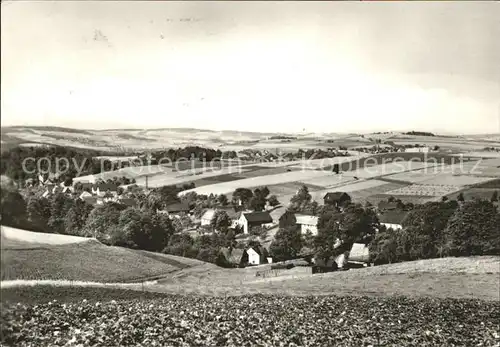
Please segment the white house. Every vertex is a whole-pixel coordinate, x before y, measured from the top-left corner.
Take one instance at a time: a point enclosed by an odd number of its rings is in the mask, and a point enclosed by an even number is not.
[[[249,248],[246,252],[248,256],[248,263],[252,265],[259,265],[260,263],[260,254],[252,248]]]
[[[369,247],[362,243],[354,243],[349,254],[349,262],[360,263],[368,263],[369,261]]]
[[[318,217],[314,216],[298,214],[295,214],[296,221],[296,225],[297,224],[301,226],[301,233],[306,234],[310,231],[313,235],[317,235],[318,231],[317,227],[318,221]]]
[[[212,219],[215,214],[215,210],[213,209],[209,209],[202,215],[201,220],[201,226],[209,226],[211,223]]]
[[[256,212],[242,213],[238,220],[237,224],[243,228],[243,233],[248,234],[251,228],[255,226],[262,226],[269,227],[273,224],[273,220],[271,216],[268,211],[262,212]]]

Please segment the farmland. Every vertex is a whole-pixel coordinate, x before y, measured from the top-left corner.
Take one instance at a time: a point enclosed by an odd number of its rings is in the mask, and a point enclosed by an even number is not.
[[[284,275],[276,278],[260,279],[254,275],[259,268],[225,269],[195,260],[162,254],[104,246],[95,241],[47,245],[28,248],[32,241],[42,244],[44,240],[22,235],[13,245],[9,237],[2,238],[2,279],[20,280],[28,278],[37,282],[1,282],[1,343],[5,345],[28,346],[54,346],[70,344],[204,346],[237,346],[262,343],[270,346],[295,345],[301,346],[338,345],[353,346],[379,344],[403,346],[470,343],[492,345],[499,341],[498,321],[499,309],[498,257],[445,258],[386,265],[350,271],[313,275]],[[141,281],[157,278],[155,282],[131,284],[111,283]],[[51,285],[46,285],[48,279],[57,280]],[[110,284],[88,283],[88,281],[106,282]],[[26,247],[18,247],[22,241]]]
[[[470,157],[475,156],[486,157],[496,153],[480,151],[485,147],[500,146],[497,134],[489,137],[481,136],[468,136],[467,138],[459,136],[426,136],[404,135],[394,132],[380,135],[372,134],[281,134],[287,136],[291,136],[292,140],[273,139],[268,137],[277,134],[234,131],[216,131],[197,129],[178,128],[164,129],[145,129],[82,130],[66,128],[22,126],[24,127],[2,127],[2,148],[6,148],[13,144],[45,143],[51,145],[61,145],[84,148],[114,151],[120,149],[132,151],[136,150],[161,149],[171,147],[181,147],[189,145],[196,145],[236,151],[251,148],[261,150],[270,150],[295,151],[300,148],[307,149],[344,146],[350,149],[358,147],[371,147],[377,144],[375,140],[389,141],[400,145],[417,143],[430,146],[438,145],[444,150],[450,150],[458,152],[465,151]]]
[[[39,301],[35,310],[32,303],[22,304],[2,302],[2,344],[24,346],[34,342],[37,346],[60,346],[68,344],[119,346],[127,345],[162,346],[242,346],[249,345],[284,346],[341,346],[396,345],[400,346],[467,345],[495,345],[498,341],[499,304],[494,302],[489,303],[473,300],[348,297],[281,297],[260,295],[234,298],[214,298],[123,292],[107,289],[89,289],[72,296],[67,289],[55,289],[53,295],[62,297],[64,301]],[[22,292],[14,294],[14,298],[24,297]],[[89,299],[78,301],[72,297]],[[35,289],[48,293],[45,288]]]
[[[403,196],[407,195],[410,196],[420,196],[435,197],[444,196],[460,190],[461,188],[457,186],[451,185],[432,185],[428,184],[424,185],[420,184],[414,184],[409,186],[392,190],[385,194],[396,196],[402,195]]]
[[[274,185],[284,183],[306,180],[310,178],[331,175],[331,173],[325,173],[318,171],[310,170],[312,171],[302,171],[288,172],[280,174],[253,177],[229,182],[225,182],[184,191],[179,194],[185,194],[188,192],[193,191],[199,194],[227,194],[232,192],[238,188],[249,188],[258,187],[266,185]]]

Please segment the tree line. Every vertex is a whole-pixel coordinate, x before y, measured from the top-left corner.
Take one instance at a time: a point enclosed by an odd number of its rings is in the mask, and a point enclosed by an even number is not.
[[[274,240],[270,246],[270,253],[277,260],[287,260],[306,255],[313,255],[318,259],[326,261],[349,251],[354,243],[363,243],[369,247],[371,262],[377,265],[414,260],[453,256],[500,255],[500,213],[495,199],[487,200],[474,199],[465,201],[461,195],[458,200],[446,200],[438,202],[429,202],[422,205],[405,204],[393,198],[388,200],[397,203],[397,208],[408,213],[401,224],[403,228],[398,230],[388,229],[381,225],[376,209],[369,203],[365,205],[350,203],[344,206],[317,205],[312,199],[305,185],[292,197],[287,211],[282,218]],[[294,213],[308,214],[318,217],[318,232],[315,237],[310,233],[303,235],[295,220]]]

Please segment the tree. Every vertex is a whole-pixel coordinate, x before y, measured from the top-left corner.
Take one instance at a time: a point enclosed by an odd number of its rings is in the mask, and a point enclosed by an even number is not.
[[[266,201],[262,196],[258,195],[256,196],[254,196],[250,199],[249,204],[248,204],[251,209],[255,211],[263,211],[265,207]]]
[[[303,185],[291,199],[288,209],[294,213],[302,213],[315,214],[316,211],[317,213],[318,205],[316,202],[312,201],[312,197],[309,191],[307,186]]]
[[[162,250],[167,246],[169,238],[173,233],[173,228],[168,218],[155,212],[142,210],[135,208],[128,208],[120,212],[118,225],[124,236],[122,239],[125,243],[123,246],[153,251],[158,251]]]
[[[325,206],[318,220],[318,234],[314,241],[314,249],[317,256],[327,262],[331,257],[335,257],[350,250],[353,243],[360,243],[369,244],[375,235],[376,231],[379,227],[378,218],[373,210],[364,208],[359,204],[350,204],[342,212],[333,206]]]
[[[185,257],[189,257],[193,258],[197,256],[198,252],[194,247],[194,240],[189,234],[185,233],[181,233],[179,234],[175,234],[171,236],[167,245],[164,249],[163,253],[182,256]]]
[[[299,227],[289,227],[285,228],[280,228],[276,234],[274,239],[269,248],[272,257],[278,261],[282,261],[296,258],[300,252],[303,244],[302,239],[301,232]]]
[[[20,193],[13,188],[7,188],[4,186],[2,186],[1,193],[1,208],[0,212],[1,222],[4,225],[13,227],[22,228],[26,226],[27,222],[27,218],[26,203],[24,199]]]
[[[273,207],[277,206],[281,203],[278,200],[278,199],[276,195],[271,195],[268,199],[269,205]]]
[[[48,221],[48,225],[54,233],[66,233],[65,228],[65,221],[67,213],[74,204],[74,200],[70,198],[66,195],[62,193],[58,193],[50,197],[50,217]]]
[[[48,223],[50,216],[50,204],[49,200],[43,197],[38,197],[33,195],[28,198],[27,205],[27,214],[29,222],[31,225],[32,230],[40,232],[52,232],[48,225]]]
[[[253,192],[249,189],[245,188],[238,188],[233,192],[232,197],[232,201],[234,205],[239,205],[240,201],[242,205],[246,207],[248,203],[253,196]]]
[[[393,229],[385,229],[385,227],[381,227],[379,231],[375,236],[373,241],[371,242],[369,246],[370,262],[373,262],[375,265],[388,264],[394,263],[398,261],[397,248],[397,235],[398,231]]]
[[[497,202],[498,200],[498,191],[494,191],[491,197],[490,201],[493,202]]]
[[[229,205],[228,204],[229,202],[227,196],[224,194],[220,194],[217,199],[219,204],[223,206]]]
[[[192,225],[192,221],[190,217],[186,214],[182,213],[178,215],[178,218],[174,218],[171,222],[172,225],[176,233],[177,232],[181,232],[191,227]]]
[[[94,237],[100,240],[106,240],[108,235],[107,234],[108,228],[113,226],[118,225],[120,217],[120,212],[125,209],[122,205],[117,204],[113,203],[107,203],[105,204],[96,206],[90,213],[85,224],[84,231],[84,236],[89,236]]]
[[[65,233],[72,235],[81,235],[83,231],[88,216],[92,210],[92,206],[87,204],[79,199],[75,201],[74,205],[70,207],[65,217],[64,222]]]
[[[465,200],[464,196],[462,192],[461,191],[457,197],[457,201],[462,202],[466,201]]]
[[[231,225],[232,223],[231,219],[225,210],[216,210],[213,216],[211,221],[211,225],[214,229],[215,230],[225,233]]]
[[[424,257],[433,257],[437,256],[439,246],[443,244],[444,240],[444,236],[443,232],[446,227],[451,216],[454,214],[458,207],[457,201],[448,201],[446,202],[430,202],[418,206],[407,214],[402,223],[403,227],[408,228],[412,228],[413,232],[431,238],[428,245],[430,254]]]
[[[269,188],[268,190],[267,186],[264,186],[264,187],[260,189],[260,194],[263,198],[267,198],[270,193]]]
[[[500,255],[500,235],[499,231],[500,219],[500,214],[497,207],[491,201],[474,199],[466,202],[452,215],[444,232],[446,249],[447,254],[454,256],[493,255]]]

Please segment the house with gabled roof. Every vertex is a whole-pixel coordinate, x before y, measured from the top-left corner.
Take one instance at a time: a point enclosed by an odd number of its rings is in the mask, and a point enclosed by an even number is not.
[[[83,191],[93,192],[92,191],[94,190],[95,186],[93,183],[86,182],[82,182],[81,185]]]
[[[308,233],[309,232],[313,234],[313,235],[317,235],[318,231],[317,225],[318,223],[319,218],[315,216],[300,214],[295,214],[296,224],[300,226],[301,228],[301,233],[304,235]]]
[[[118,195],[118,187],[116,184],[110,183],[99,183],[101,184],[94,185],[92,189],[92,193],[101,196],[103,196],[108,192],[116,196]]]
[[[156,212],[169,215],[171,217],[177,217],[183,213],[188,214],[189,214],[191,210],[188,204],[184,203],[174,203],[167,206],[161,210],[159,210]]]
[[[248,264],[251,265],[260,265],[261,263],[261,254],[258,252],[253,248],[250,248],[246,250],[246,252],[248,259]]]
[[[238,225],[243,228],[243,233],[248,234],[250,229],[255,226],[270,226],[273,224],[273,220],[269,212],[265,211],[261,211],[257,212],[243,212],[238,220]]]
[[[206,226],[210,225],[213,218],[216,212],[221,210],[226,212],[232,222],[231,224],[231,228],[237,227],[236,226],[239,218],[241,214],[241,212],[239,212],[235,211],[233,207],[229,208],[217,207],[213,209],[207,209],[203,214],[201,218],[201,226]]]
[[[347,193],[343,192],[327,192],[323,198],[325,206],[326,205],[333,205],[338,207],[342,206],[347,203],[351,202],[351,198]]]
[[[393,211],[388,211],[379,215],[378,217],[380,224],[385,226],[385,227],[389,229],[390,228],[395,230],[402,229],[402,223],[405,218],[408,214],[409,213],[408,211],[400,210],[391,210]]]

